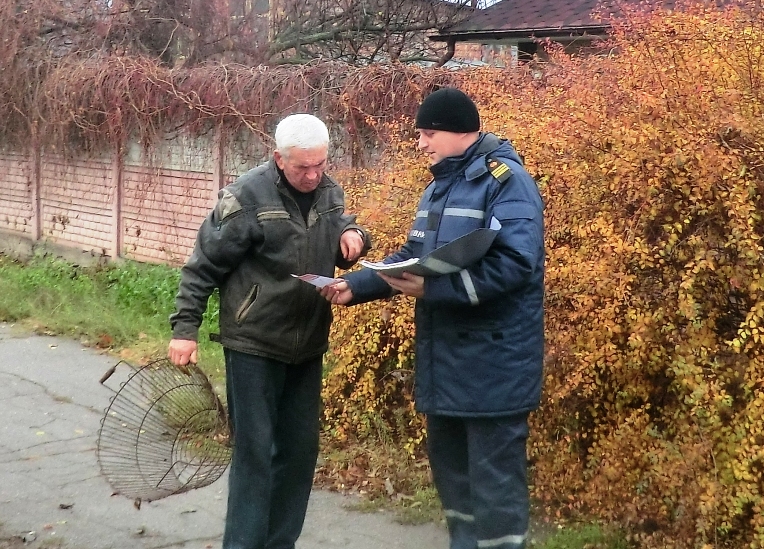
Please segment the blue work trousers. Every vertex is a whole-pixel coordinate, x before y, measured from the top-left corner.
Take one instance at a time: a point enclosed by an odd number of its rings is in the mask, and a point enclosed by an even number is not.
[[[222,549],[293,549],[302,529],[313,480],[319,445],[319,412],[322,370],[322,357],[298,364],[288,364],[275,360],[225,349],[227,394],[233,441],[233,453],[229,479],[229,492]]]
[[[435,485],[444,509],[450,536],[450,549],[524,549],[529,522],[529,497],[528,492],[526,442],[528,435],[527,413],[518,416],[489,418],[472,418],[431,415],[427,416],[427,447]]]

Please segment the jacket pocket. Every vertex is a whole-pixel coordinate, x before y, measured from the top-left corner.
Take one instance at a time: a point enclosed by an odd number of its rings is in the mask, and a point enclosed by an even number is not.
[[[235,317],[237,324],[241,325],[245,320],[252,309],[257,299],[259,292],[259,284],[254,284],[237,310]]]
[[[506,329],[484,325],[478,329],[462,326],[452,326],[437,333],[433,339],[436,343],[430,368],[437,364],[439,374],[434,384],[437,407],[441,410],[488,414],[511,411],[521,403],[512,401],[518,394],[517,385],[523,383],[518,377],[517,364],[521,362],[523,349],[510,339]]]
[[[339,212],[340,214],[344,212],[344,204],[335,204],[328,207],[317,212],[319,216],[324,216],[334,214]]]
[[[493,209],[493,214],[500,222],[522,219],[531,220],[539,216],[541,212],[536,206],[529,202],[517,201],[507,201],[495,205]]]
[[[543,247],[543,224],[540,218],[542,213],[538,207],[531,203],[520,201],[512,201],[498,204],[494,207],[493,214],[502,224],[502,231],[507,239],[515,248],[529,251],[534,253]]]
[[[270,210],[259,211],[256,215],[258,222],[268,221],[273,220],[286,220],[290,219],[290,215],[286,210],[282,209],[272,209]]]

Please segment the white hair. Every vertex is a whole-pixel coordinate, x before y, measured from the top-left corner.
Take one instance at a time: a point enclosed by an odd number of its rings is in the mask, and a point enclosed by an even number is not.
[[[329,146],[329,134],[326,125],[318,118],[309,114],[293,114],[280,121],[276,128],[274,136],[277,150],[283,155],[288,155],[290,149],[295,148],[310,150]]]

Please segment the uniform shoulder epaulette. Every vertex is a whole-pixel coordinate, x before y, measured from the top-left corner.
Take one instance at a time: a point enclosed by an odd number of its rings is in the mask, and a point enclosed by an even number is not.
[[[511,177],[513,173],[510,167],[502,161],[495,158],[487,157],[487,167],[492,176],[496,178],[500,183],[504,183]]]

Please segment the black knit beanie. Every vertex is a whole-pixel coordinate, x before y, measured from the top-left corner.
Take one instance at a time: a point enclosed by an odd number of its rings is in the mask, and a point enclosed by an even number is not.
[[[473,101],[463,92],[454,88],[442,88],[428,95],[419,107],[416,117],[416,128],[436,130],[458,133],[467,133],[479,131],[480,127],[480,120],[477,108]]]

